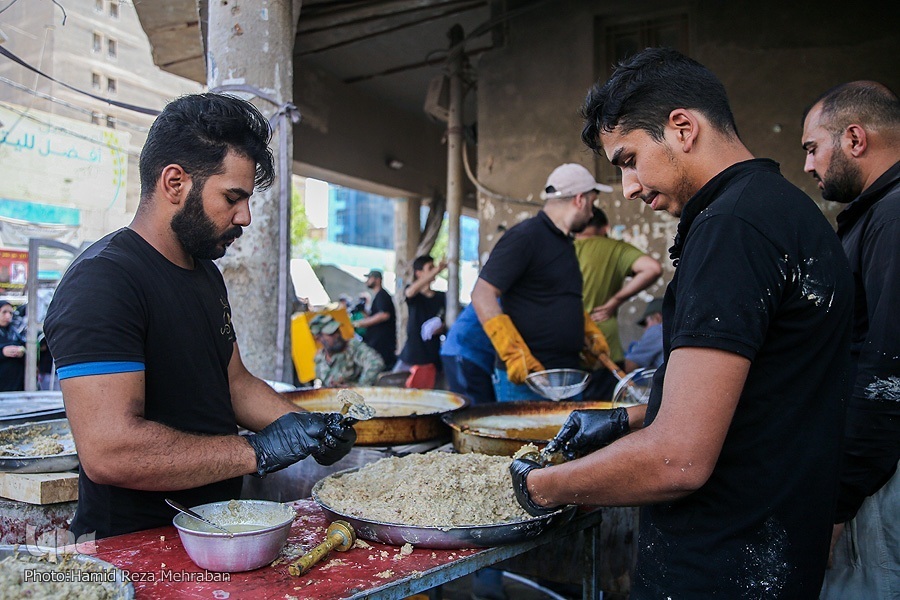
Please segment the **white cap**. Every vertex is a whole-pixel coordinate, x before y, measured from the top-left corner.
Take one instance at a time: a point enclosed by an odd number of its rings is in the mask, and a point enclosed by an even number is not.
[[[567,163],[558,167],[549,175],[544,189],[539,196],[544,200],[555,198],[562,198],[571,197],[591,191],[604,192],[612,192],[613,188],[596,181],[593,176],[584,166],[574,163]]]

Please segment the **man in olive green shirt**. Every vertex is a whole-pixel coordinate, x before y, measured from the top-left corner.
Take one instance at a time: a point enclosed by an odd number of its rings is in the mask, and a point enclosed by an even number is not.
[[[365,386],[374,384],[378,374],[385,368],[384,361],[378,352],[355,337],[345,341],[341,333],[339,322],[329,315],[321,314],[313,318],[309,325],[311,333],[322,346],[318,351],[314,359],[316,375],[324,387],[342,387],[358,385]]]
[[[641,291],[649,287],[660,277],[662,270],[660,263],[637,248],[625,242],[606,237],[608,221],[603,211],[594,206],[592,218],[584,232],[576,236],[575,248],[583,279],[583,299],[585,311],[589,313],[607,339],[610,349],[610,359],[620,364],[624,359],[624,350],[620,339],[617,318],[617,310],[619,306]]]

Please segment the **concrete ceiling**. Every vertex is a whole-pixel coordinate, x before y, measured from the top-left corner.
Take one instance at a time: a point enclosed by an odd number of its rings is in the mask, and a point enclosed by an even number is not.
[[[308,64],[366,93],[382,99],[395,107],[411,111],[422,111],[428,82],[441,72],[449,43],[448,32],[453,25],[459,24],[467,37],[466,48],[472,58],[500,41],[501,28],[491,27],[492,13],[496,19],[510,2],[503,0],[313,0],[295,1],[295,7],[301,4],[294,50],[295,69]],[[205,83],[206,72],[204,52],[207,0],[157,0],[153,2],[136,2],[135,7],[151,43],[156,64],[168,71]],[[519,8],[542,2],[517,1]]]

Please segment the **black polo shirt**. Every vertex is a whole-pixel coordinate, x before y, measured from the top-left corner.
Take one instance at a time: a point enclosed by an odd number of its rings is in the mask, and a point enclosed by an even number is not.
[[[838,234],[848,257],[856,286],[855,318],[851,355],[856,369],[853,395],[847,417],[841,487],[835,521],[844,522],[855,516],[865,498],[879,490],[895,472],[900,452],[900,327],[896,314],[900,303],[900,161],[886,171],[838,216]]]
[[[653,598],[817,599],[826,566],[836,494],[841,433],[849,387],[849,347],[853,297],[851,273],[839,241],[814,202],[780,175],[776,162],[760,159],[734,164],[709,182],[685,205],[672,254],[678,268],[665,294],[663,316],[665,356],[682,347],[718,348],[748,358],[751,367],[719,457],[709,480],[697,491],[679,500],[650,506],[641,511],[640,554],[631,597],[641,600]],[[658,371],[645,423],[651,424],[661,405],[665,366]],[[703,377],[702,365],[697,365],[697,377]]]
[[[547,368],[578,368],[580,352],[584,345],[584,319],[582,303],[582,278],[572,238],[558,229],[544,211],[540,211],[537,215],[514,226],[505,233],[495,247],[479,276],[500,290],[503,310],[510,317],[534,356]],[[498,361],[498,367],[505,369],[502,361]]]

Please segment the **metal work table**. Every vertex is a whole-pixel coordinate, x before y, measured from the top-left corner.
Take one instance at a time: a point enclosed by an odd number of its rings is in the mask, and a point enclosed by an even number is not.
[[[93,548],[82,548],[128,572],[133,580],[137,599],[197,598],[240,599],[286,598],[325,600],[398,600],[429,589],[585,529],[584,600],[595,600],[600,597],[597,564],[599,549],[597,534],[601,520],[601,511],[579,512],[569,523],[522,543],[485,549],[437,550],[416,547],[410,555],[402,556],[399,547],[365,541],[368,547],[356,547],[343,553],[333,552],[303,577],[291,577],[288,572],[288,561],[279,560],[269,566],[251,572],[226,574],[209,573],[197,567],[186,554],[174,527],[169,526],[95,541]],[[293,502],[298,514],[289,535],[287,550],[298,556],[322,541],[329,522],[316,503],[310,499]]]

